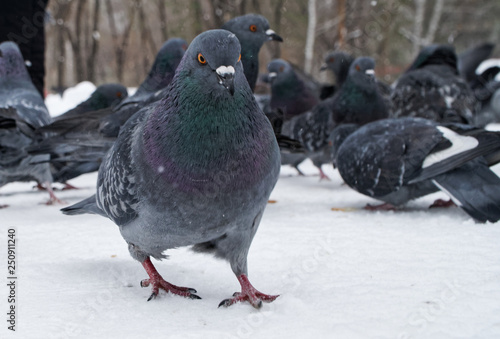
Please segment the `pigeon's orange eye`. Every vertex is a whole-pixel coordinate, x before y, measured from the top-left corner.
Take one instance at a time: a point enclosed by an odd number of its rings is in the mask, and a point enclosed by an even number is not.
[[[355,67],[357,71],[360,71],[361,69],[361,67],[357,64],[356,63]]]
[[[237,62],[239,62],[241,59],[241,54],[240,54]]]
[[[198,55],[198,61],[202,64],[206,64],[207,61],[206,60],[202,54],[200,52]]]
[[[249,31],[256,32],[257,30],[257,26],[255,25],[250,25],[249,29],[251,30]]]

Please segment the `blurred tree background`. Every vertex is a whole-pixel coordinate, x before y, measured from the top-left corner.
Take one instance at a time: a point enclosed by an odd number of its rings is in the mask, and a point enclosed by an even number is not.
[[[338,49],[349,51],[356,56],[369,55],[376,59],[378,77],[391,82],[405,69],[422,46],[432,43],[449,43],[455,45],[457,53],[485,41],[496,43],[500,40],[500,6],[497,0],[280,0],[50,0],[48,8],[50,20],[46,27],[47,40],[46,47],[46,87],[50,90],[58,90],[88,79],[97,85],[110,82],[119,82],[127,86],[136,86],[142,82],[154,60],[157,51],[168,38],[181,37],[189,42],[202,31],[219,27],[227,20],[246,13],[260,13],[269,20],[271,28],[284,38],[284,43],[267,42],[260,53],[261,72],[265,72],[267,63],[274,58],[280,57],[297,65],[322,82],[331,82],[330,75],[319,70],[326,52]],[[493,52],[498,57],[500,47]]]

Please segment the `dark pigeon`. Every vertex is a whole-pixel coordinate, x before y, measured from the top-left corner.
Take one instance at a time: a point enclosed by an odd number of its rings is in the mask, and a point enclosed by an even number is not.
[[[43,185],[50,195],[48,205],[61,202],[55,195],[51,187],[53,180],[50,168],[45,155],[32,155],[27,152],[27,148],[36,143],[37,135],[35,131],[35,126],[28,123],[19,115],[17,110],[12,108],[0,108],[0,187],[12,182],[19,182],[36,181],[41,186]]]
[[[18,46],[12,42],[2,42],[0,46],[0,186],[17,181],[37,181],[39,185],[44,185],[51,197],[47,204],[58,203],[62,202],[54,195],[51,187],[52,179],[49,164],[35,164],[46,157],[42,155],[36,156],[29,155],[26,149],[36,142],[36,136],[35,129],[50,123],[51,119],[42,97],[33,84],[27,70]]]
[[[49,124],[52,120],[43,100],[40,94],[36,89],[32,82],[27,70],[22,56],[18,46],[13,42],[7,41],[0,44],[0,108],[11,108],[15,109],[17,116],[23,121],[36,128]]]
[[[44,138],[36,145],[28,150],[33,154],[50,154],[50,161],[55,171],[53,172],[54,180],[58,182],[65,182],[80,175],[98,170],[103,158],[118,136],[121,126],[134,114],[146,105],[159,101],[164,95],[167,86],[171,81],[178,65],[187,47],[186,41],[178,38],[171,38],[162,46],[148,75],[134,95],[127,97],[116,106],[87,113],[83,115],[76,114],[68,115],[41,129],[42,133],[50,133],[50,138]]]
[[[346,52],[342,51],[334,51],[327,54],[324,59],[325,63],[321,66],[320,70],[323,71],[328,69],[332,71],[335,77],[336,89],[340,88],[343,84],[347,78],[349,71],[350,66],[355,58],[350,54]]]
[[[476,113],[474,117],[474,123],[476,126],[483,127],[490,123],[496,123],[500,122],[500,60],[496,59],[488,59],[481,63],[476,70],[476,78],[470,84],[478,104],[477,103]]]
[[[350,187],[363,194],[383,201],[393,206],[400,206],[413,199],[441,190],[449,195],[455,203],[478,222],[495,222],[500,219],[500,179],[488,167],[500,162],[500,133],[487,131],[469,126],[456,124],[442,125],[430,120],[418,118],[400,118],[380,120],[363,126],[346,138],[338,150],[336,161],[339,172],[344,180]]]
[[[247,14],[245,15],[236,17],[226,22],[222,27],[222,28],[234,33],[241,43],[241,55],[245,76],[247,79],[251,89],[254,91],[258,76],[259,70],[259,62],[258,57],[260,49],[265,42],[272,40],[281,42],[284,40],[272,30],[267,19],[261,15],[255,14]]]
[[[70,117],[77,116],[92,111],[96,111],[102,109],[115,107],[117,105],[128,96],[127,89],[123,85],[115,83],[110,83],[108,84],[99,85],[87,100],[83,101],[74,108],[54,118],[53,121],[61,120]]]
[[[394,88],[392,98],[394,113],[394,117],[420,117],[444,123],[450,122],[471,124],[473,120],[473,114],[475,107],[475,99],[466,81],[458,75],[457,64],[457,57],[453,46],[445,45],[430,45],[423,49],[410,67],[398,80]]]
[[[350,65],[348,76],[344,83],[337,93],[333,98],[332,109],[334,124],[353,123],[361,125],[377,120],[387,118],[389,114],[388,108],[378,88],[375,77],[375,62],[373,58],[369,57],[359,57]]]
[[[143,287],[153,285],[151,298],[156,297],[160,288],[175,294],[196,299],[195,290],[172,285],[166,282],[155,269],[149,257],[165,258],[163,252],[171,248],[193,245],[194,250],[211,253],[228,260],[243,289],[219,304],[226,306],[246,300],[258,309],[263,301],[270,302],[277,298],[257,291],[250,283],[247,276],[247,256],[250,245],[258,227],[270,194],[278,178],[280,166],[279,149],[270,123],[258,106],[244,75],[240,55],[240,44],[234,34],[225,30],[211,30],[201,34],[193,40],[179,66],[172,82],[159,103],[145,107],[127,122],[99,170],[96,195],[62,210],[66,214],[96,213],[109,218],[118,225],[133,258],[141,262],[150,278],[140,282]]]
[[[268,64],[268,74],[271,84],[271,95],[270,106],[271,110],[279,109],[283,113],[285,121],[297,115],[309,110],[319,103],[319,84],[304,74],[294,69],[290,63],[282,59],[275,59]]]

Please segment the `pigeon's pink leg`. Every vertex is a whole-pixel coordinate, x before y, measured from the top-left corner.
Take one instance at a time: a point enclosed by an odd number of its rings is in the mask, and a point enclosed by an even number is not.
[[[79,188],[72,185],[66,182],[67,183],[64,183],[65,186],[61,189],[64,190],[79,190]]]
[[[428,207],[431,208],[446,208],[456,206],[456,205],[451,199],[447,201],[446,200],[438,199],[436,200],[435,200],[433,204]]]
[[[324,179],[328,181],[331,181],[331,179],[325,174],[321,168],[319,168],[320,176],[320,181]]]
[[[157,296],[160,288],[170,293],[193,299],[202,299],[193,293],[198,293],[195,289],[183,287],[176,286],[165,281],[157,271],[149,258],[147,258],[142,264],[148,275],[150,279],[145,279],[141,281],[141,286],[146,287],[152,284],[152,293],[148,300],[149,301]]]
[[[46,182],[45,185],[47,191],[48,191],[50,198],[45,204],[47,205],[64,204],[66,203],[62,201],[56,197],[50,183]]]
[[[262,293],[255,289],[249,281],[247,276],[244,273],[237,277],[237,278],[240,283],[241,287],[241,292],[237,292],[233,294],[233,298],[226,299],[222,301],[219,305],[219,307],[224,306],[228,307],[238,302],[248,301],[253,307],[258,309],[262,307],[262,302],[271,302],[275,300],[280,295],[267,295]]]
[[[396,210],[396,207],[393,205],[388,203],[384,203],[379,205],[375,205],[367,204],[364,208],[365,210],[376,211],[381,210],[385,211]]]

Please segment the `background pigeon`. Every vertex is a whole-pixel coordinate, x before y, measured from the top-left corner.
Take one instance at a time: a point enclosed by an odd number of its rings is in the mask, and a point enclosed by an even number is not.
[[[479,222],[495,222],[500,219],[500,179],[488,167],[500,161],[500,133],[487,131],[463,125],[441,125],[429,120],[418,118],[401,118],[399,119],[385,119],[365,125],[346,138],[339,149],[336,161],[339,172],[346,183],[351,187],[361,193],[380,200],[395,206],[401,205],[412,199],[440,190],[448,194],[458,206]]]
[[[401,117],[405,116],[425,118],[439,122],[472,123],[475,104],[474,96],[466,82],[458,73],[457,66],[457,57],[453,46],[445,45],[431,45],[423,48],[411,66],[398,80],[394,88],[392,97],[394,112],[394,117]]]
[[[171,38],[161,48],[148,75],[134,95],[126,98],[116,106],[87,113],[83,115],[75,114],[67,114],[39,131],[51,136],[45,137],[36,145],[29,148],[31,154],[50,154],[50,161],[53,166],[53,177],[56,182],[65,182],[80,175],[98,170],[103,158],[115,141],[123,124],[134,114],[147,104],[155,102],[161,99],[167,86],[172,79],[176,69],[187,47],[186,41],[178,38]]]
[[[265,42],[272,40],[281,42],[284,40],[272,30],[267,19],[261,15],[255,14],[248,14],[236,17],[226,22],[221,28],[233,32],[239,40],[241,45],[241,55],[245,76],[247,79],[251,89],[254,90],[257,81],[259,70],[259,62],[258,57],[260,49]]]
[[[50,199],[46,204],[50,204],[61,201],[54,194],[51,187],[52,179],[50,168],[48,163],[33,165],[45,156],[32,156],[28,154],[26,148],[33,144],[36,138],[34,130],[51,122],[50,116],[42,98],[32,82],[28,73],[18,46],[12,42],[2,42],[0,46],[0,187],[10,182],[35,180],[40,185],[44,185],[49,193]]]
[[[495,45],[491,43],[483,43],[476,46],[474,46],[459,54],[457,58],[457,67],[460,75],[469,83],[473,82],[477,78],[476,70],[482,62],[490,57],[495,47]]]
[[[141,285],[152,285],[152,298],[158,294],[159,288],[191,298],[198,298],[194,289],[177,287],[166,282],[155,269],[149,258],[164,258],[163,251],[170,248],[193,245],[196,251],[209,252],[228,260],[243,290],[220,304],[228,306],[238,301],[248,301],[255,307],[260,307],[263,301],[271,302],[278,296],[269,296],[257,291],[247,279],[247,254],[267,203],[268,198],[278,178],[280,166],[278,146],[270,123],[258,106],[244,76],[240,58],[240,45],[235,35],[225,30],[212,30],[200,34],[190,45],[163,100],[157,104],[146,107],[127,122],[100,169],[96,195],[63,210],[67,214],[95,213],[108,217],[118,225],[133,257],[142,263],[149,276]]]
[[[50,123],[51,119],[50,115],[40,94],[36,89],[32,82],[27,70],[21,53],[17,45],[9,40],[0,44],[0,108],[14,108],[18,117],[27,123],[35,127],[39,127]]]
[[[349,72],[350,65],[355,59],[352,55],[346,52],[342,51],[334,51],[327,54],[324,59],[325,63],[321,66],[320,70],[324,71],[328,69],[332,71],[335,77],[336,90],[342,86],[346,79]]]
[[[111,83],[107,84],[99,85],[87,100],[83,101],[74,108],[52,119],[55,121],[92,111],[94,111],[110,107],[112,108],[117,105],[128,96],[127,89],[123,85],[115,83]]]

